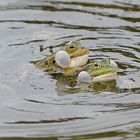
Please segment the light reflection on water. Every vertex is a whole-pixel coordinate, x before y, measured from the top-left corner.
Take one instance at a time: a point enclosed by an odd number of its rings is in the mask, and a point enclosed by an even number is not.
[[[140,3],[138,0],[130,1],[131,0],[122,1],[118,0],[92,1],[74,0],[76,1],[53,0],[49,1],[43,0],[38,1],[26,0],[23,1],[11,0],[0,1],[0,35],[1,39],[0,50],[0,100],[1,104],[0,109],[1,113],[0,118],[0,137],[11,137],[8,139],[17,139],[14,137],[24,137],[41,139],[48,137],[48,139],[80,139],[119,139],[123,138],[132,139],[139,139],[140,135],[140,121],[139,123],[140,107],[140,74],[139,70],[140,64],[140,28],[139,24],[140,20]],[[96,85],[89,90],[81,90],[77,87],[70,87],[61,79],[46,74],[31,64],[29,60],[34,60],[42,58],[52,50],[58,50],[60,45],[71,40],[80,40],[83,46],[89,47],[91,51],[91,56],[98,58],[108,57],[116,61],[119,67],[119,77],[117,81],[112,87],[110,82],[107,87]],[[40,52],[40,44],[45,48],[44,51]]]

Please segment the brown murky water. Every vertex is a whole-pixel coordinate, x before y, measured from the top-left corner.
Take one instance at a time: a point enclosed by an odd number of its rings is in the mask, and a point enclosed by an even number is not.
[[[18,137],[34,139],[65,140],[99,139],[104,140],[120,140],[124,139],[133,140],[138,140],[140,137],[140,0],[62,0],[1,0],[0,5],[0,90],[0,139],[20,139]],[[117,81],[117,86],[109,88],[100,87],[95,90],[86,91],[82,91],[75,87],[69,87],[62,79],[58,79],[46,74],[30,63],[30,60],[35,60],[41,58],[50,53],[51,48],[57,49],[60,44],[72,40],[80,40],[83,46],[91,48],[91,56],[98,58],[108,57],[116,61],[119,67],[119,77]],[[47,49],[40,51],[40,45]],[[111,86],[112,82],[107,85]]]

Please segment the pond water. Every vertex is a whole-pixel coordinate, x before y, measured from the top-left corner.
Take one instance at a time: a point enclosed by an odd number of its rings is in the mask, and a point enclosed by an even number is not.
[[[62,0],[1,0],[0,3],[0,75],[0,139],[20,139],[17,137],[22,137],[22,139],[38,139],[61,140],[80,140],[85,139],[116,140],[128,139],[129,140],[138,140],[140,137],[140,0]],[[102,87],[85,91],[80,90],[76,87],[71,87],[64,83],[63,79],[59,80],[45,73],[34,66],[30,61],[43,58],[50,53],[51,50],[57,50],[61,44],[72,40],[79,40],[83,46],[90,48],[92,57],[97,58],[111,58],[118,64],[119,68],[117,84],[108,83],[108,87]],[[45,49],[40,52],[40,45]],[[112,88],[111,84],[115,85]]]

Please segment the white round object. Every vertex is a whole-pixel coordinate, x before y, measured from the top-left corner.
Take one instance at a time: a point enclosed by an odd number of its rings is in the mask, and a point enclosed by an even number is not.
[[[71,60],[69,54],[65,51],[60,50],[60,51],[57,52],[55,56],[55,60],[58,66],[63,67],[61,68],[65,68],[69,67]]]
[[[115,68],[118,68],[118,66],[116,62],[112,60],[110,60],[110,65]]]
[[[91,77],[88,72],[84,71],[81,71],[78,75],[77,80],[80,82],[84,82],[82,83],[86,82],[90,82],[91,81]]]

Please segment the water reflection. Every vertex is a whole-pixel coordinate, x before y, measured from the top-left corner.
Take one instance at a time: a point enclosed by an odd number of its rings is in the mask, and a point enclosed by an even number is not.
[[[54,79],[56,80],[56,90],[58,95],[72,94],[76,93],[85,92],[85,93],[87,92],[91,92],[97,94],[95,93],[99,93],[107,91],[117,92],[116,81],[116,80],[105,82],[99,83],[101,82],[89,84],[85,83],[78,83],[76,77],[69,76],[65,76],[61,74],[59,75],[54,75],[53,78]]]

